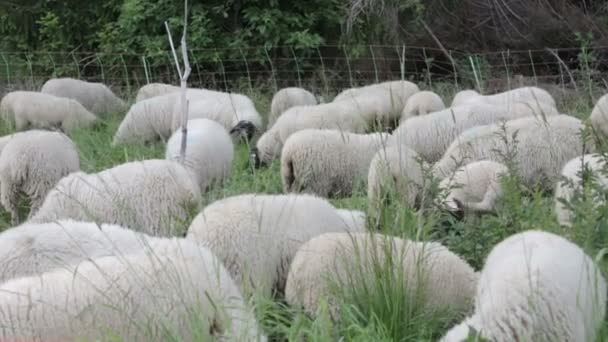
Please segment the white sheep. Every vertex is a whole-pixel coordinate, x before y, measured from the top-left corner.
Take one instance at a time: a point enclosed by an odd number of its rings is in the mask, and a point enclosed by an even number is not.
[[[271,127],[277,119],[283,112],[292,107],[296,106],[317,105],[317,100],[314,94],[304,89],[296,87],[289,87],[281,89],[276,93],[274,95],[271,102],[270,113],[268,117],[268,127]]]
[[[238,288],[218,259],[207,249],[184,239],[164,239],[152,243],[140,252],[125,255],[101,257],[82,262],[71,269],[57,269],[38,275],[11,280],[0,286],[0,338],[9,340],[20,339],[40,339],[56,341],[117,339],[127,341],[160,341],[172,339],[187,341],[199,340],[264,341],[252,311],[246,304]]]
[[[206,207],[193,221],[188,230],[187,238],[209,247],[222,261],[236,281],[246,293],[255,292],[269,297],[273,290],[283,292],[290,262],[298,247],[312,237],[327,232],[360,232],[364,228],[358,224],[352,225],[343,218],[345,213],[340,213],[326,200],[308,195],[272,195],[246,194],[219,200]]]
[[[351,231],[367,231],[367,218],[365,213],[358,210],[338,209],[336,211],[341,218],[344,224],[345,224],[349,227]]]
[[[566,115],[543,117],[530,117],[507,121],[506,123],[475,127],[466,131],[456,138],[448,148],[443,157],[433,167],[434,174],[441,179],[447,177],[460,166],[483,159],[499,162],[506,162],[505,158],[514,163],[515,170],[526,186],[531,187],[538,185],[548,189],[552,188],[558,178],[560,169],[571,159],[582,154],[594,147],[584,143],[581,135],[584,125],[579,119]]]
[[[410,207],[415,207],[420,204],[421,199],[420,196],[426,187],[424,173],[431,168],[426,162],[422,160],[416,152],[404,145],[390,146],[378,151],[370,163],[367,182],[367,191],[368,201],[372,208],[379,209],[383,202],[383,197],[388,192],[393,190],[402,202],[402,203]]]
[[[70,99],[42,93],[26,91],[17,91],[6,94],[0,104],[0,110],[3,120],[14,123],[17,130],[23,130],[28,127],[39,128],[58,128],[66,132],[72,131],[77,128],[84,128],[92,126],[97,120],[96,116],[81,105],[78,101]]]
[[[158,83],[151,83],[143,86],[139,89],[137,93],[135,102],[139,102],[153,97],[160,96],[168,94],[179,91],[181,87],[168,84]]]
[[[398,121],[409,97],[420,91],[417,85],[408,81],[389,81],[357,88],[349,89],[337,95],[333,102],[347,102],[358,108],[360,114],[369,126],[376,124],[386,127],[390,127],[393,123]]]
[[[402,112],[400,121],[401,123],[410,118],[410,117],[424,115],[442,110],[446,108],[444,103],[441,97],[437,94],[431,91],[421,91],[416,93],[409,97],[404,108]]]
[[[556,187],[554,197],[554,206],[556,215],[559,223],[563,225],[570,226],[572,222],[573,212],[561,201],[570,202],[576,194],[581,192],[585,183],[583,180],[584,170],[588,170],[593,177],[586,180],[588,186],[593,189],[588,195],[593,196],[595,204],[599,205],[605,202],[604,195],[595,190],[608,190],[608,176],[605,156],[597,154],[587,154],[575,158],[566,163],[561,172],[562,180],[559,181]]]
[[[354,133],[364,133],[368,127],[360,108],[356,106],[350,101],[342,101],[321,104],[313,106],[299,106],[293,107],[284,112],[277,120],[273,126],[260,137],[256,144],[256,148],[252,149],[252,154],[253,164],[258,166],[265,165],[280,157],[281,150],[286,141],[293,133],[307,129],[332,129]],[[378,99],[368,97],[366,101],[374,101],[379,103]]]
[[[61,220],[56,222],[39,224],[28,223],[3,231],[0,235],[0,284],[11,279],[36,275],[58,268],[69,269],[82,261],[105,256],[115,255],[119,256],[133,253],[142,250],[152,242],[160,239],[136,232],[132,230],[115,225],[93,223],[68,220]]]
[[[466,262],[437,242],[416,242],[379,234],[359,233],[327,233],[313,238],[299,248],[291,264],[287,280],[285,294],[286,301],[291,305],[304,308],[307,313],[315,315],[323,298],[328,301],[332,318],[337,318],[340,303],[332,295],[331,287],[374,286],[380,280],[376,279],[379,267],[387,278],[380,281],[392,282],[387,286],[396,287],[403,286],[406,292],[406,300],[427,311],[441,311],[445,310],[466,311],[472,307],[478,276]]]
[[[188,217],[190,209],[197,208],[202,200],[198,184],[191,172],[177,162],[165,160],[147,160],[139,162],[130,162],[93,174],[79,172],[73,173],[59,181],[57,185],[50,191],[40,209],[31,219],[31,223],[44,223],[62,219],[83,220],[104,223],[118,224],[152,235],[168,236],[182,233],[177,230]]]
[[[182,139],[182,133],[181,129],[177,130],[167,142],[165,157],[168,160],[179,161],[196,175],[201,191],[205,191],[211,186],[216,183],[220,183],[229,177],[234,156],[234,148],[232,140],[228,133],[221,125],[214,121],[205,119],[188,120],[187,131],[185,161],[180,161],[180,154]]]
[[[57,183],[60,179],[72,172],[80,170],[79,154],[75,145],[67,136],[61,133],[37,130],[31,130],[10,135],[7,142],[0,150],[0,203],[11,214],[12,224],[16,225],[19,221],[18,207],[21,195],[25,195],[29,199],[30,209],[30,217],[36,212],[43,202],[47,194]]]
[[[502,197],[503,193],[501,183],[501,177],[508,174],[508,169],[505,165],[493,161],[483,160],[468,164],[458,169],[453,176],[447,177],[440,182],[439,188],[447,194],[441,206],[448,210],[456,212],[460,211],[471,212],[490,212],[495,210],[496,202]]]
[[[553,116],[558,114],[557,109],[540,104],[538,110],[525,104],[515,103],[510,105],[500,106],[473,102],[461,106],[448,108],[444,110],[421,116],[412,117],[402,123],[392,134],[391,144],[403,144],[414,150],[427,161],[431,163],[438,161],[448,147],[459,134],[472,127],[491,124],[504,120],[509,120],[529,116]]]
[[[446,342],[465,341],[473,328],[482,338],[494,341],[595,341],[595,336],[604,319],[606,307],[606,282],[596,264],[578,246],[567,240],[551,233],[539,231],[528,231],[511,236],[495,246],[487,258],[479,279],[475,300],[475,313],[450,330],[441,341]]]
[[[608,137],[608,93],[599,99],[593,109],[591,114],[589,118],[592,126],[601,134]]]
[[[85,107],[89,111],[101,117],[108,114],[124,113],[127,107],[126,103],[112,92],[106,85],[99,83],[88,82],[71,78],[59,78],[57,79],[50,79],[45,82],[41,89],[41,93],[51,94],[58,97],[69,98],[77,101]]]
[[[334,196],[349,196],[359,182],[365,184],[370,163],[375,154],[387,144],[389,133],[357,134],[332,130],[302,130],[290,136],[283,147],[281,155],[281,172],[284,192],[310,192],[323,197]]]
[[[452,106],[462,105],[462,104],[478,102],[500,106],[504,106],[514,103],[524,103],[533,106],[543,105],[556,108],[556,103],[554,99],[546,90],[536,87],[521,87],[492,95],[482,95],[473,90],[467,90],[457,93],[452,103]]]

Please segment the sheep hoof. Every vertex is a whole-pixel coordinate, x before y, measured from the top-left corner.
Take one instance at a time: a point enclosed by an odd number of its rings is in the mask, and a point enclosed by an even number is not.
[[[256,129],[255,125],[252,122],[248,121],[241,121],[229,131],[230,136],[231,135],[235,134],[238,136],[245,136],[249,142],[252,138],[255,133]]]
[[[250,165],[255,169],[259,169],[262,165],[261,161],[259,157],[259,152],[257,148],[258,147],[252,147],[250,150],[249,157]]]

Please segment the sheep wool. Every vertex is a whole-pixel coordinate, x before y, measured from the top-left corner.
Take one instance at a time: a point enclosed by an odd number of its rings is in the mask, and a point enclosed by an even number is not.
[[[299,246],[314,236],[328,232],[361,232],[363,228],[359,224],[353,225],[348,224],[332,205],[323,199],[308,195],[270,195],[248,194],[223,199],[215,202],[205,208],[193,221],[188,230],[187,238],[208,247],[222,260],[232,276],[245,293],[257,293],[269,297],[273,291],[283,292],[290,262]]]
[[[473,102],[457,107],[453,107],[426,115],[413,117],[403,122],[393,133],[390,144],[403,144],[417,152],[428,162],[433,163],[439,160],[448,147],[459,134],[470,128],[481,125],[486,125],[499,122],[503,120],[510,120],[528,116],[554,116],[559,114],[556,109],[549,106],[539,105],[539,110],[525,104],[515,103],[504,106],[500,106]]]
[[[452,329],[443,337],[442,342],[466,341],[472,327],[483,338],[498,342],[507,341],[595,341],[596,334],[604,319],[606,308],[606,282],[596,264],[575,244],[559,236],[544,231],[527,231],[509,237],[494,247],[487,258],[480,276],[475,298],[475,309],[474,314]]]
[[[494,210],[496,203],[502,196],[503,192],[500,182],[500,178],[508,173],[508,168],[503,164],[492,161],[483,160],[468,164],[458,169],[453,176],[447,177],[440,182],[439,187],[441,190],[445,191],[447,195],[442,205],[446,209],[451,211],[490,212]]]
[[[339,303],[332,295],[331,286],[350,287],[360,285],[368,277],[369,282],[375,275],[374,268],[391,266],[386,271],[394,274],[388,278],[403,281],[408,299],[425,310],[432,311],[449,309],[459,311],[466,311],[472,307],[478,276],[466,262],[437,242],[416,242],[379,234],[359,233],[327,233],[311,239],[300,247],[292,261],[288,276],[285,293],[286,301],[291,305],[304,308],[307,313],[316,315],[321,299],[326,299],[330,307],[330,313],[334,319],[338,317]]]
[[[115,225],[93,223],[68,220],[61,220],[50,223],[36,224],[28,223],[3,231],[0,235],[0,284],[12,279],[37,275],[59,268],[73,270],[75,265],[83,261],[100,257],[114,255],[120,256],[140,251],[159,239],[132,230]]]
[[[272,97],[270,114],[268,118],[268,127],[271,127],[280,115],[289,108],[296,106],[317,105],[317,100],[314,94],[304,89],[296,87],[288,87],[280,90]]]
[[[605,201],[604,196],[599,190],[608,190],[608,178],[606,158],[599,154],[587,154],[575,158],[566,163],[561,172],[562,179],[557,184],[554,196],[554,207],[558,222],[562,225],[570,226],[572,224],[573,212],[561,201],[570,202],[576,194],[583,191],[583,185],[589,188],[589,195],[593,197],[598,205]],[[592,176],[585,184],[583,181],[583,177],[584,170],[590,171]]]
[[[364,212],[356,210],[337,209],[337,213],[341,218],[344,224],[345,224],[349,227],[351,231],[367,231],[366,215]]]
[[[230,174],[232,163],[234,156],[234,148],[233,143],[228,133],[221,125],[214,121],[205,119],[188,120],[187,130],[186,149],[185,160],[181,163],[193,172],[192,173],[196,175],[201,191],[205,191],[214,184],[223,182]],[[165,157],[167,160],[180,161],[180,154],[182,139],[182,130],[177,130],[167,142]]]
[[[454,107],[462,105],[482,95],[477,92],[478,91],[467,89],[469,90],[462,90],[456,93],[452,101],[451,106],[452,107]]]
[[[302,130],[289,137],[284,146],[281,155],[281,172],[284,192],[310,192],[323,197],[334,196],[350,196],[358,182],[365,184],[370,163],[376,152],[385,146],[389,136],[387,133],[358,134],[329,130]]]
[[[158,83],[151,83],[141,87],[138,91],[136,97],[136,102],[140,102],[153,97],[160,96],[180,91],[180,87],[168,84]]]
[[[369,203],[372,208],[379,209],[384,202],[384,197],[389,191],[394,191],[402,203],[410,207],[414,207],[418,205],[420,201],[420,196],[426,187],[425,184],[425,170],[429,170],[430,166],[420,158],[418,154],[404,145],[390,146],[379,150],[373,158],[370,164],[368,174],[367,194]]]
[[[437,94],[431,91],[421,91],[416,93],[409,97],[404,108],[402,112],[400,121],[401,123],[411,117],[416,116],[425,115],[430,113],[439,111],[445,109],[445,105],[441,97]]]
[[[82,172],[73,173],[59,181],[57,185],[50,191],[40,209],[31,219],[31,223],[45,223],[63,219],[71,219],[122,225],[154,236],[168,236],[184,233],[177,230],[188,217],[189,210],[200,206],[202,199],[198,184],[192,174],[178,162],[165,160],[147,160],[139,162],[130,162],[93,174],[86,174]]]
[[[241,294],[226,270],[209,250],[183,239],[165,239],[153,243],[141,252],[120,256],[106,256],[79,263],[73,270],[57,269],[35,276],[15,279],[0,285],[0,338],[11,340],[26,338],[56,341],[120,339],[126,341],[162,341],[173,339],[186,341],[201,340],[264,341],[251,309],[247,307]]]
[[[108,114],[124,113],[127,108],[126,103],[118,97],[105,85],[101,83],[95,83],[69,78],[59,78],[57,79],[51,79],[45,82],[41,89],[42,93],[50,94],[58,97],[69,98],[77,101],[83,105],[87,110],[101,117]]]
[[[589,118],[592,126],[600,133],[608,137],[608,93],[599,99],[593,109],[591,114]]]
[[[22,193],[28,198],[30,206],[30,218],[42,204],[48,192],[64,177],[73,172],[80,170],[79,154],[75,145],[66,135],[56,132],[34,130],[12,134],[0,153],[0,203],[11,214],[12,224],[15,225],[19,223],[18,207]]]
[[[459,92],[455,97],[452,103],[453,106],[469,103],[478,102],[500,106],[504,106],[515,103],[523,103],[533,107],[540,105],[544,105],[550,107],[556,108],[556,103],[554,99],[546,90],[535,87],[522,87],[491,95],[482,95],[473,90],[467,90]]]
[[[58,128],[65,132],[69,132],[77,128],[84,128],[92,126],[97,120],[96,116],[81,105],[78,101],[71,99],[59,97],[53,95],[35,92],[23,91],[17,91],[6,94],[2,101],[0,108],[3,120],[14,123],[17,130],[23,130],[29,127],[51,129]]]
[[[579,119],[566,115],[543,117],[530,117],[507,121],[503,124],[480,126],[464,132],[450,145],[442,158],[433,166],[433,173],[439,178],[446,178],[460,166],[476,161],[485,160],[504,162],[504,158],[511,158],[515,166],[514,170],[526,186],[531,187],[539,185],[546,189],[552,189],[559,175],[561,168],[570,160],[585,153],[594,147],[584,143],[581,135],[584,125]]]

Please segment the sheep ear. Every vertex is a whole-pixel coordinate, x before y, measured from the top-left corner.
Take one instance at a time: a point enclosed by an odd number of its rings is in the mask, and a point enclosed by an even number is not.
[[[244,120],[237,123],[229,132],[229,134],[233,135],[234,134],[238,136],[246,136],[246,137],[250,142],[256,130],[256,127],[252,122]]]

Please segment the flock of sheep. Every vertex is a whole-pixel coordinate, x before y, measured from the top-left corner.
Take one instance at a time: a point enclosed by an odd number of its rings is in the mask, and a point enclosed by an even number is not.
[[[524,184],[555,191],[555,212],[561,224],[570,225],[573,215],[567,202],[583,189],[582,169],[593,171],[598,189],[608,189],[606,162],[585,130],[608,136],[608,95],[599,100],[587,123],[559,112],[551,95],[540,88],[526,87],[488,96],[469,90],[459,92],[447,109],[441,97],[408,81],[386,82],[343,91],[332,102],[318,104],[315,95],[301,88],[284,88],[273,96],[266,132],[253,102],[245,95],[193,88],[187,90],[189,120],[185,159],[180,158],[181,137],[179,87],[154,83],[141,88],[130,108],[105,85],[70,79],[47,80],[40,92],[15,91],[6,95],[0,104],[0,115],[18,131],[0,139],[0,203],[11,215],[13,227],[0,233],[0,338],[40,338],[45,340],[102,339],[115,335],[127,340],[194,339],[266,340],[248,299],[253,295],[277,296],[315,317],[323,298],[328,302],[332,319],[337,319],[340,306],[331,295],[332,282],[345,278],[354,267],[371,273],[374,264],[390,258],[395,272],[402,272],[412,298],[422,293],[420,307],[428,311],[450,309],[470,316],[446,333],[441,341],[464,341],[472,330],[494,341],[593,341],[605,317],[607,288],[599,267],[579,247],[564,238],[547,232],[527,231],[511,236],[494,247],[479,273],[440,243],[408,240],[370,232],[364,212],[336,208],[325,198],[350,196],[360,185],[366,185],[370,208],[382,207],[386,190],[393,190],[405,205],[418,208],[429,188],[428,175],[438,178],[446,197],[435,202],[445,210],[461,214],[492,212],[503,195],[501,178],[515,171]],[[91,174],[81,172],[78,150],[67,134],[74,129],[92,127],[100,117],[126,112],[111,144],[120,145],[166,141],[165,159],[130,162]],[[250,153],[251,164],[259,168],[279,159],[284,195],[247,194],[221,199],[201,209],[202,197],[211,187],[221,186],[231,173],[235,145],[243,138],[256,142]],[[31,208],[26,222],[20,224],[19,197],[26,196]],[[185,233],[179,229],[193,210],[198,213]],[[512,155],[512,165],[505,165],[505,155]]]

